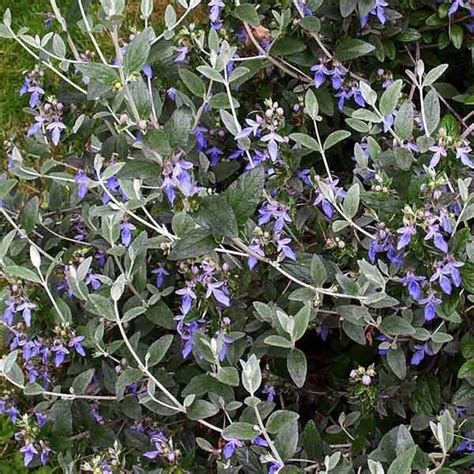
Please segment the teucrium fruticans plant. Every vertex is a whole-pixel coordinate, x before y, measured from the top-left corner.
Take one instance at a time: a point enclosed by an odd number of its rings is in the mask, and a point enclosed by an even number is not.
[[[0,35],[19,44],[33,58],[23,88],[33,120],[25,136],[5,141],[6,164],[0,185],[2,238],[0,252],[5,357],[1,360],[3,441],[14,436],[25,466],[58,466],[65,472],[368,472],[373,473],[458,472],[472,464],[474,421],[472,415],[474,340],[471,331],[474,252],[470,223],[473,216],[471,138],[472,73],[466,68],[460,81],[448,63],[467,55],[470,5],[461,1],[414,5],[407,2],[310,0],[250,2],[180,0],[169,4],[158,19],[152,1],[72,0],[65,6],[52,0],[53,26],[40,36],[16,25],[6,10]]]

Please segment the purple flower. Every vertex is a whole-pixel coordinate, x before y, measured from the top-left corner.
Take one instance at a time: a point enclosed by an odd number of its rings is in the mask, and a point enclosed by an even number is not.
[[[324,82],[326,78],[327,77],[331,75],[331,71],[326,67],[325,63],[321,61],[318,65],[315,65],[311,67],[311,71],[314,72],[314,83],[316,88],[319,88]]]
[[[469,154],[471,151],[471,147],[469,146],[464,146],[462,147],[457,147],[456,150],[456,158],[460,159],[462,163],[472,169],[474,169],[474,164],[472,160],[470,159]]]
[[[194,134],[196,141],[197,145],[196,149],[198,150],[196,151],[204,151],[208,146],[207,135],[209,131],[206,127],[202,126],[197,126],[194,130]]]
[[[281,469],[284,465],[284,464],[278,461],[274,461],[270,466],[269,471],[268,469],[268,474],[277,474]]]
[[[405,225],[401,228],[396,231],[398,232],[401,236],[399,241],[397,245],[397,249],[399,250],[405,247],[410,243],[412,236],[416,235],[416,229],[414,225],[410,223],[405,223]]]
[[[456,452],[465,452],[470,453],[474,452],[474,441],[470,439],[463,439],[455,449]]]
[[[146,77],[151,80],[153,76],[153,72],[151,66],[148,64],[146,64],[143,68],[143,72]]]
[[[372,8],[369,12],[369,16],[370,15],[376,16],[381,24],[385,24],[387,18],[386,17],[385,8],[389,4],[384,0],[375,0],[374,6]],[[362,27],[366,26],[368,22],[368,15],[360,18],[360,22]]]
[[[83,170],[79,170],[74,177],[75,182],[78,184],[77,193],[79,200],[82,200],[86,195],[88,191],[88,184],[90,180],[87,175]]]
[[[65,348],[63,344],[59,343],[55,343],[51,350],[55,353],[54,363],[56,367],[59,367],[64,361],[67,354],[69,354],[69,350]]]
[[[66,125],[63,123],[58,119],[57,119],[46,126],[46,129],[51,132],[51,135],[52,141],[55,145],[59,145],[60,137],[62,130],[66,129]]]
[[[274,400],[276,396],[276,391],[273,385],[267,384],[265,384],[262,390],[262,394],[266,394],[267,397],[267,401],[274,401]]]
[[[91,285],[94,290],[98,290],[101,286],[101,284],[100,275],[92,272],[91,273],[90,271],[85,280],[86,285]]]
[[[160,288],[162,287],[164,283],[165,277],[166,276],[170,274],[163,265],[159,265],[156,269],[152,270],[152,273],[156,275],[156,285],[159,289]]]
[[[449,278],[443,273],[442,262],[435,262],[434,265],[435,273],[431,277],[429,282],[433,282],[437,280],[444,293],[451,294],[452,288],[451,282]]]
[[[120,224],[121,234],[121,241],[124,246],[127,247],[130,245],[132,238],[133,234],[133,230],[137,229],[134,225],[128,222],[123,222],[125,223]]]
[[[186,61],[189,50],[189,48],[185,46],[182,46],[175,49],[179,52],[179,53],[175,59],[174,62],[177,63],[182,63]]]
[[[442,304],[442,300],[436,297],[435,291],[430,290],[425,298],[419,301],[420,304],[424,305],[424,317],[426,321],[430,321],[434,319],[436,315],[436,306]]]
[[[181,310],[184,315],[188,313],[192,306],[193,302],[197,297],[193,290],[195,285],[193,282],[186,282],[186,287],[176,291],[176,294],[182,296],[182,301]]]
[[[33,459],[36,454],[38,454],[38,450],[36,448],[33,443],[28,443],[24,445],[24,446],[20,448],[20,453],[21,451],[24,455],[24,465],[25,467],[29,465]]]
[[[36,412],[35,415],[36,420],[38,425],[40,428],[44,426],[46,423],[48,418],[46,414],[40,412]]]
[[[425,355],[433,356],[433,353],[428,344],[429,343],[424,343],[426,344],[415,344],[414,348],[415,350],[413,355],[412,356],[410,363],[415,366],[419,365],[425,357]]]
[[[219,161],[219,157],[223,155],[224,153],[221,149],[216,146],[212,146],[212,147],[206,150],[206,154],[210,156],[210,160],[211,166],[215,166],[217,165]]]
[[[228,292],[224,282],[220,282],[211,282],[207,284],[206,298],[210,298],[211,294],[215,297],[214,298],[226,307],[230,306],[230,300],[227,294]]]
[[[416,276],[413,271],[408,271],[405,277],[400,280],[404,286],[408,289],[410,295],[416,302],[421,296],[421,289],[420,282],[423,282],[427,279],[423,276]]]
[[[173,87],[169,88],[168,88],[166,92],[167,97],[174,101],[176,98],[176,96],[177,90]]]
[[[31,317],[32,313],[31,310],[37,307],[36,306],[36,305],[25,299],[16,307],[16,312],[22,312],[22,317],[27,327],[31,327]]]
[[[47,463],[49,456],[49,452],[50,454],[51,450],[44,441],[40,441],[40,445],[41,449],[40,458],[41,464],[44,465]]]
[[[288,213],[288,207],[274,200],[270,200],[266,203],[265,203],[259,211],[260,216],[258,222],[259,225],[263,225],[268,223],[272,220],[275,220],[274,228],[273,229],[275,233],[280,233],[283,229],[285,222],[291,222],[292,220]]]
[[[241,447],[242,447],[244,443],[237,439],[233,438],[225,438],[227,442],[226,443],[222,451],[223,455],[225,459],[230,459],[233,455],[235,452],[236,448]]]
[[[294,261],[296,260],[296,255],[289,245],[287,245],[291,242],[291,238],[281,238],[281,234],[279,234],[275,236],[276,240],[275,241],[277,245],[277,251],[280,252],[280,256],[281,258],[281,253],[288,258]]]
[[[73,348],[74,348],[76,352],[80,355],[84,357],[86,355],[83,347],[81,343],[86,338],[83,336],[75,336],[68,342],[68,347]]]
[[[224,2],[221,0],[210,0],[208,4],[209,10],[209,17],[212,28],[217,30],[221,28],[222,24],[222,21],[220,17],[221,11],[225,6]]]
[[[447,155],[447,151],[444,147],[437,145],[433,146],[432,146],[428,149],[433,152],[434,152],[434,155],[433,155],[429,164],[430,168],[435,168],[440,161],[442,157],[446,157]]]
[[[266,255],[261,247],[262,243],[259,239],[254,239],[250,245],[249,244],[249,248],[253,251],[253,253],[262,257]],[[248,267],[251,270],[257,265],[258,261],[259,261],[257,257],[253,255],[249,255],[248,262],[247,261]]]
[[[427,228],[428,231],[423,240],[429,240],[433,239],[435,247],[442,251],[442,252],[447,253],[448,251],[448,245],[439,231],[439,225],[429,222]]]
[[[334,68],[330,71],[331,81],[333,89],[337,90],[341,88],[343,83],[344,78],[347,73],[347,69],[342,66],[343,65],[338,64],[334,66]]]

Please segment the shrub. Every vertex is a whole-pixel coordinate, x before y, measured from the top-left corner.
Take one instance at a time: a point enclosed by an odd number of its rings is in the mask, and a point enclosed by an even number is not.
[[[252,2],[210,0],[204,22],[194,15],[200,0],[182,0],[166,8],[163,21],[152,18],[153,1],[141,0],[141,20],[125,8],[125,0],[71,0],[66,6],[52,1],[51,26],[40,36],[32,36],[5,11],[0,35],[21,45],[33,58],[21,92],[33,121],[25,136],[5,143],[9,163],[0,183],[3,355],[1,413],[4,473],[21,459],[28,468],[46,465],[40,472],[150,473],[167,472],[310,472],[357,473],[462,472],[472,464],[474,353],[472,327],[474,247],[469,224],[473,216],[471,136],[472,72],[468,58],[472,25],[469,2],[354,0],[287,0]]]

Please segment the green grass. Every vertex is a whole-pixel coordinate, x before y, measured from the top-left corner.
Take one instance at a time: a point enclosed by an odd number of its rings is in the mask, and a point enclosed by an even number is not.
[[[31,70],[35,64],[35,60],[30,56],[14,41],[1,38],[0,43],[0,134],[5,138],[19,126],[25,119],[25,114],[21,111],[27,103],[27,98],[19,98],[19,90],[23,81],[23,71]],[[12,15],[12,24],[15,31],[24,26],[28,26],[30,34],[44,34],[44,13],[50,11],[50,5],[48,0],[0,0],[0,15],[2,15],[6,8],[10,8]]]

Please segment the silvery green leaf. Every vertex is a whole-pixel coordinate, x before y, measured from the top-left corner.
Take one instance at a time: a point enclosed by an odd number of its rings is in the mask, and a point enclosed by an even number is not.
[[[248,68],[244,67],[238,67],[234,69],[229,77],[229,83],[236,81],[249,73],[250,71]]]
[[[218,372],[216,376],[217,380],[224,384],[237,387],[239,384],[239,374],[237,369],[234,367],[227,366],[229,367],[221,367]]]
[[[240,362],[242,366],[242,382],[244,387],[252,397],[259,388],[262,382],[262,376],[259,361],[253,353],[246,361],[241,360]]]
[[[192,420],[198,420],[208,418],[217,414],[219,410],[216,406],[209,402],[205,400],[197,400],[187,408],[186,413],[188,418]]]
[[[175,25],[177,20],[176,13],[172,5],[168,4],[165,11],[165,17],[164,15],[165,23],[166,27],[170,30],[174,28]]]
[[[39,269],[41,265],[41,258],[40,254],[35,246],[31,245],[29,250],[30,254],[30,260],[32,264],[35,268]]]
[[[18,357],[18,350],[13,350],[15,351],[12,351],[2,359],[2,362],[1,371],[5,373],[8,373],[11,369],[15,363]]]
[[[423,82],[423,87],[427,87],[431,85],[439,79],[444,73],[448,68],[448,64],[442,64],[434,68],[427,73]]]
[[[349,137],[352,134],[348,131],[344,130],[338,130],[333,132],[326,138],[324,142],[323,147],[325,151],[333,147],[333,146]]]
[[[13,265],[8,265],[4,267],[4,273],[7,278],[17,278],[29,281],[40,284],[41,280],[37,274],[31,270],[27,268],[17,265],[11,264]]]
[[[318,101],[315,94],[314,93],[311,89],[308,89],[305,96],[305,110],[308,115],[314,120],[317,118],[319,110],[319,106]]]
[[[150,29],[147,29],[137,35],[128,46],[123,59],[123,65],[125,70],[129,73],[140,72],[147,62],[151,46]]]
[[[381,273],[378,268],[372,265],[365,260],[359,260],[358,262],[359,268],[360,266],[361,273],[364,277],[375,285],[383,290],[385,289],[385,285],[386,283],[385,279]]]
[[[124,274],[121,274],[116,280],[113,284],[111,288],[110,293],[111,296],[114,301],[118,301],[121,297],[124,291],[126,278]]]
[[[413,130],[413,104],[407,100],[402,105],[399,110],[395,119],[394,128],[396,133],[402,140],[406,140],[410,138],[412,134]]]
[[[150,17],[153,11],[153,0],[141,0],[141,11],[143,18],[147,18]]]
[[[405,379],[407,371],[405,354],[402,348],[400,347],[398,348],[389,350],[387,354],[387,361],[389,366],[397,377],[401,380]]]
[[[370,474],[384,474],[385,472],[383,467],[381,463],[377,461],[371,460],[373,459],[368,459],[368,465],[370,472]]]
[[[324,462],[325,468],[326,466],[327,471],[330,471],[336,467],[340,460],[341,456],[341,452],[338,451],[330,455],[325,456]]]
[[[358,184],[353,184],[347,193],[347,195],[344,200],[343,204],[343,208],[345,213],[349,219],[352,219],[356,214],[358,210],[360,201],[360,189]]]
[[[390,465],[389,470],[388,468],[387,474],[409,474],[413,471],[411,469],[412,463],[416,453],[416,446],[414,446],[400,453]]]
[[[76,376],[72,383],[72,387],[75,394],[85,394],[87,388],[91,382],[93,377],[95,373],[95,369],[92,368],[85,371]]]
[[[395,160],[398,167],[402,170],[406,171],[410,169],[412,164],[414,160],[413,153],[407,148],[401,147],[397,147],[394,152]]]
[[[369,54],[375,50],[375,46],[369,43],[359,39],[353,38],[346,38],[341,41],[336,49],[335,54],[339,61],[346,61]]]
[[[406,320],[400,316],[386,316],[382,321],[380,328],[381,332],[390,336],[410,336],[415,334],[415,330],[413,326]]]
[[[15,37],[14,36],[14,35],[6,25],[0,24],[0,38],[10,39]]]
[[[379,102],[379,106],[381,114],[385,117],[392,113],[395,109],[401,96],[401,91],[403,84],[403,82],[400,78],[391,84],[383,93],[381,97]]]
[[[184,68],[179,68],[179,74],[181,79],[188,89],[195,95],[202,98],[205,93],[205,85],[201,78],[194,73]]]
[[[166,354],[173,341],[174,335],[164,335],[153,343],[149,348],[147,353],[149,357],[147,361],[148,363],[148,367],[152,367],[160,363]]]
[[[278,433],[285,424],[291,423],[299,419],[299,414],[292,411],[286,410],[277,410],[271,414],[267,421],[266,425],[266,429],[269,433],[274,434]]]
[[[255,429],[254,425],[244,422],[237,422],[230,425],[223,430],[222,435],[230,439],[234,438],[241,440],[249,440],[253,439],[260,434],[260,431]]]
[[[305,304],[298,312],[294,317],[294,322],[295,322],[292,334],[292,338],[296,341],[300,339],[305,333],[308,326],[310,315],[310,308],[308,304]]]
[[[426,120],[426,124],[427,130],[424,131],[429,135],[435,131],[440,121],[440,103],[437,91],[435,89],[431,89],[426,95],[424,99],[423,106],[424,113]]]
[[[307,369],[307,361],[304,352],[296,348],[291,350],[287,357],[287,368],[290,375],[293,381],[299,389],[304,385],[306,379]]]
[[[377,99],[377,95],[375,91],[365,82],[360,80],[359,85],[360,89],[363,97],[365,101],[366,102],[370,105],[375,105]]]
[[[265,344],[272,346],[280,347],[285,348],[290,348],[294,345],[291,341],[284,337],[276,335],[269,335],[271,336],[267,336],[264,340]]]
[[[3,22],[5,26],[10,27],[11,23],[12,15],[11,17],[11,12],[10,8],[7,8],[4,13],[3,16]]]
[[[209,66],[203,65],[204,66],[199,66],[198,65],[197,70],[206,77],[210,79],[220,83],[224,83],[225,81],[221,74],[216,70]]]
[[[223,109],[220,109],[220,115],[223,123],[227,130],[234,136],[238,134],[239,133],[239,129],[238,129],[233,116],[230,113]]]
[[[360,109],[355,110],[352,114],[352,118],[365,121],[374,123],[378,123],[382,121],[383,120],[380,116],[373,112],[369,110],[360,108],[362,109]]]
[[[311,262],[311,274],[314,282],[317,287],[321,287],[326,281],[328,277],[326,268],[321,258],[317,255],[313,255]]]
[[[297,132],[298,133],[293,133],[289,135],[290,139],[305,147],[315,151],[320,151],[320,148],[318,142],[312,137],[306,134]]]
[[[248,3],[244,3],[236,7],[234,11],[234,15],[242,21],[249,24],[250,26],[255,27],[259,26],[260,22],[258,14],[256,9],[254,5]]]
[[[357,0],[339,0],[339,10],[342,17],[345,18],[349,16],[353,13],[357,6]]]
[[[6,256],[11,245],[17,233],[16,229],[13,229],[4,236],[0,244],[0,263],[3,264],[3,260],[5,256]]]
[[[54,34],[53,39],[53,50],[55,54],[56,55],[62,58],[64,58],[66,54],[66,46],[62,38],[58,34]]]

